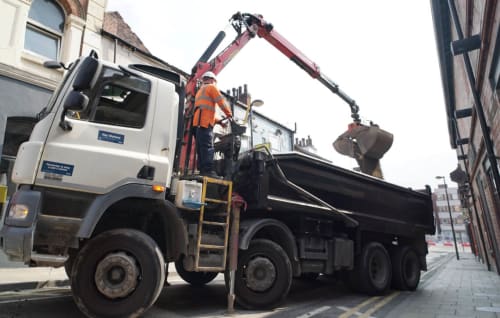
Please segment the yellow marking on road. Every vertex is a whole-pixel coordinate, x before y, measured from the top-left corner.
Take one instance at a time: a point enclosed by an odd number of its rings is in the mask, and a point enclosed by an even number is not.
[[[366,318],[370,317],[371,314],[380,308],[384,306],[401,293],[399,292],[395,292],[384,298],[379,302],[377,303],[363,314],[364,315],[359,316],[359,318]]]
[[[4,203],[6,202],[7,194],[7,190],[8,190],[7,186],[1,185],[0,186],[0,204]]]
[[[377,301],[377,300],[381,297],[377,296],[368,299],[357,306],[353,308],[352,308],[339,316],[339,318],[347,318],[359,311],[361,308],[373,302]]]
[[[309,318],[313,316],[328,310],[332,307],[328,306],[324,306],[319,308],[318,308],[314,310],[304,314],[296,317],[297,318]]]

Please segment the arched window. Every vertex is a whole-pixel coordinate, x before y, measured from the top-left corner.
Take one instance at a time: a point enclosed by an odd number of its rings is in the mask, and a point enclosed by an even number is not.
[[[24,45],[25,49],[53,60],[58,60],[62,36],[64,30],[65,18],[64,10],[53,0],[33,0],[29,11],[28,20],[26,28],[25,44]]]

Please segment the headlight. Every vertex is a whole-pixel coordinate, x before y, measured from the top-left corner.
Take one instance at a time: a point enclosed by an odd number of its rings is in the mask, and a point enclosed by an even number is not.
[[[27,206],[23,204],[13,204],[10,208],[8,217],[12,219],[23,220],[28,216],[29,210],[28,206]]]

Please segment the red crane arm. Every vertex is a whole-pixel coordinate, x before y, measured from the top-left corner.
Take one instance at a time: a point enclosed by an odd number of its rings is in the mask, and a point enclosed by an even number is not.
[[[351,116],[356,124],[360,124],[359,111],[359,107],[356,102],[339,89],[339,86],[321,72],[318,65],[311,60],[273,28],[272,24],[265,21],[261,15],[256,15],[238,12],[231,17],[231,22],[238,34],[234,41],[212,59],[207,61],[225,36],[224,32],[220,32],[196,64],[186,85],[186,105],[184,115],[185,123],[183,150],[181,153],[181,167],[187,168],[190,165],[186,158],[191,156],[186,155],[187,148],[191,148],[190,131],[190,122],[194,108],[194,98],[199,81],[204,73],[208,71],[218,74],[247,43],[256,35],[266,40],[306,72],[313,78],[317,79],[331,91],[343,99],[351,107]]]
[[[256,26],[258,36],[266,40],[306,72],[313,78],[317,79],[331,91],[336,94],[346,102],[351,107],[351,116],[356,124],[360,124],[360,119],[358,114],[359,110],[359,107],[353,99],[352,99],[340,89],[338,85],[321,72],[319,66],[315,63],[273,28],[272,24],[266,22],[260,15],[242,14],[238,13],[233,16],[233,20],[236,17],[246,20],[246,24],[250,26]]]
[[[238,12],[231,17],[231,22],[238,33],[238,35],[234,41],[215,57],[207,63],[206,61],[220,43],[224,35],[220,39],[221,33],[217,37],[201,58],[193,69],[192,75],[187,84],[186,89],[187,102],[186,115],[192,111],[192,98],[195,95],[197,83],[203,74],[207,71],[211,71],[218,74],[245,45],[256,35],[266,40],[306,72],[313,78],[317,79],[331,91],[343,99],[351,107],[351,115],[355,123],[361,122],[358,115],[359,107],[356,102],[339,89],[339,86],[321,72],[319,66],[315,63],[285,38],[275,30],[272,25],[264,20],[261,15],[256,15]]]

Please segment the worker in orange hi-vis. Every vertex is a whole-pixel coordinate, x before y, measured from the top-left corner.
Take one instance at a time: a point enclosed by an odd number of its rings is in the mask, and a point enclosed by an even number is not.
[[[218,177],[213,166],[214,149],[213,142],[213,128],[215,124],[221,122],[216,120],[216,105],[218,105],[228,118],[232,117],[231,109],[218,89],[216,85],[217,79],[213,72],[208,71],[202,75],[202,84],[195,97],[195,107],[192,126],[195,131],[196,147],[198,158],[198,169],[201,175],[213,177]]]

